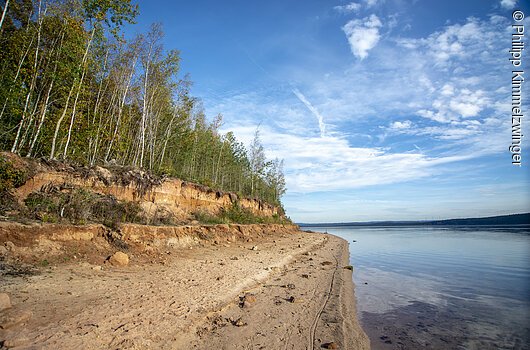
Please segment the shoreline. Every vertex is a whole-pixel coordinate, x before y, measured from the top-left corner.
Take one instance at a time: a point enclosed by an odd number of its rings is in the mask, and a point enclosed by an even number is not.
[[[4,326],[0,331],[0,343],[5,349],[68,348],[102,349],[107,348],[134,349],[160,348],[173,349],[240,349],[255,348],[318,349],[323,347],[341,349],[369,349],[369,342],[356,317],[351,269],[343,268],[349,264],[348,243],[339,237],[325,234],[296,231],[291,228],[277,229],[267,232],[266,225],[261,232],[251,232],[241,237],[201,241],[197,245],[160,252],[156,257],[130,253],[131,263],[125,267],[95,265],[91,259],[50,266],[33,275],[10,277],[2,276],[0,291],[10,296],[13,307],[0,312],[0,321]],[[20,321],[6,327],[6,314]]]

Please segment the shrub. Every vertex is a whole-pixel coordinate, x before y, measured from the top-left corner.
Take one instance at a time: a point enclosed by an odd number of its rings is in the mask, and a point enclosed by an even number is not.
[[[24,184],[26,180],[26,173],[23,169],[18,169],[13,163],[3,156],[0,156],[0,194],[9,191],[10,189],[18,187]]]
[[[135,202],[121,202],[112,196],[103,196],[93,203],[91,209],[92,213],[91,217],[92,221],[100,222],[104,225],[113,229],[118,229],[120,224],[124,222],[130,222],[143,223],[142,210],[139,204]]]
[[[61,193],[59,198],[60,202],[59,204],[60,208],[60,217],[68,219],[72,224],[86,224],[91,215],[91,204],[98,199],[95,195],[83,189],[78,188],[66,193]]]
[[[57,222],[59,217],[58,204],[59,201],[52,196],[48,193],[38,192],[33,192],[27,196],[27,197],[24,201],[29,215],[33,217],[41,220],[47,222]]]
[[[281,224],[287,224],[291,221],[277,214],[275,214],[271,217],[255,215],[251,210],[241,207],[239,202],[235,201],[228,209],[222,208],[216,216],[204,211],[198,211],[193,214],[196,220],[203,224],[227,224],[231,223],[244,224],[272,223]]]
[[[56,187],[52,187],[38,192],[31,193],[25,200],[27,212],[31,217],[38,219],[44,222],[56,222],[64,220],[74,224],[85,224],[88,222],[98,222],[113,229],[117,229],[122,222],[138,222],[143,223],[142,210],[139,204],[135,202],[120,202],[110,195],[106,196],[92,193],[80,188],[62,190]]]
[[[192,214],[197,221],[202,224],[221,224],[225,223],[221,217],[214,215],[211,214],[205,211],[200,210],[198,211],[197,211]]]

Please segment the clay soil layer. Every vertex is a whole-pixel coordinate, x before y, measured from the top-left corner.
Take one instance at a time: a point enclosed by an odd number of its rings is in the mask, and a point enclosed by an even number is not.
[[[9,255],[15,249],[12,243],[4,243],[2,262],[4,274],[0,275],[0,293],[7,293],[13,306],[0,312],[0,348],[11,349],[322,349],[369,349],[369,341],[357,322],[351,270],[348,266],[348,242],[331,235],[279,229],[257,235],[247,235],[242,239],[204,240],[193,246],[158,251],[149,255],[128,251],[130,261],[127,266],[115,266],[103,263],[105,256],[97,257],[98,251],[87,250],[88,256],[80,248],[63,262],[42,260],[37,270],[20,268]]]

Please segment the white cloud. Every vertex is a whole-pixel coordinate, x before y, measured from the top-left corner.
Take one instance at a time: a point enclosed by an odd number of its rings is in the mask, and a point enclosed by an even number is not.
[[[409,120],[405,120],[407,121],[399,122],[401,121],[396,121],[392,123],[391,122],[390,128],[396,130],[410,129],[412,126],[412,122]]]
[[[293,89],[292,91],[295,95],[309,110],[317,119],[321,136],[325,136],[325,125],[323,121],[323,117],[319,112],[307,99],[298,89]]]
[[[289,66],[276,75],[288,81],[295,81],[300,90],[292,90],[289,84],[268,90],[224,96],[208,106],[208,116],[221,112],[225,117],[224,131],[233,130],[238,138],[248,144],[258,123],[262,122],[262,137],[268,158],[285,158],[288,193],[301,193],[300,198],[315,192],[340,190],[346,194],[348,189],[402,183],[453,172],[455,168],[469,165],[461,161],[505,152],[510,129],[505,115],[509,108],[509,89],[503,74],[505,55],[504,48],[509,40],[505,31],[509,20],[491,16],[490,20],[467,19],[463,23],[451,25],[423,38],[408,38],[378,42],[381,22],[375,15],[363,19],[350,21],[343,29],[350,39],[357,29],[376,29],[377,40],[373,45],[365,45],[365,50],[357,49],[356,57],[370,53],[370,65],[358,62],[347,67],[328,68],[324,71],[312,70],[307,67]],[[295,205],[303,210],[312,205],[301,200]],[[368,51],[377,44],[378,50]],[[459,49],[468,55],[460,54]]]
[[[364,1],[366,4],[367,8],[373,7],[373,6],[377,5],[378,1],[379,0],[364,0]]]
[[[421,109],[416,112],[418,116],[438,122],[439,123],[448,123],[456,119],[456,117],[451,115],[448,115],[440,111],[435,112],[431,110],[425,109]]]
[[[467,89],[461,89],[459,95],[451,100],[449,104],[450,108],[455,112],[465,118],[470,117],[474,117],[478,115],[489,103],[489,99],[486,98],[484,91],[480,90],[475,91],[471,91]]]
[[[457,89],[451,84],[446,84],[439,90],[440,94],[434,100],[430,108],[426,109],[421,109],[416,113],[423,117],[441,123],[447,123],[460,120],[462,118],[476,117],[483,109],[490,105],[490,101],[483,90],[472,91],[466,88]],[[466,82],[460,82],[462,86]]]
[[[452,110],[460,114],[464,117],[470,117],[475,116],[479,113],[481,109],[479,105],[476,104],[471,102],[451,101],[450,106]]]
[[[444,162],[442,158],[430,158],[420,152],[392,153],[382,148],[370,147],[357,147],[351,146],[344,136],[332,136],[316,137],[300,136],[277,132],[271,128],[262,126],[260,130],[268,158],[277,157],[285,160],[287,166],[286,173],[287,186],[290,192],[307,193],[322,191],[344,190],[369,186],[395,183],[428,176],[434,172],[433,167]],[[255,127],[234,126],[229,128],[239,139],[250,140]],[[451,158],[444,161],[452,161]]]
[[[390,127],[392,132],[415,135],[415,140],[422,136],[430,140],[434,139],[463,145],[455,152],[447,152],[442,155],[428,155],[431,150],[417,148],[412,151],[397,152],[385,147],[363,147],[350,144],[346,134],[338,134],[321,136],[295,135],[287,131],[279,131],[267,125],[262,125],[260,129],[267,157],[284,159],[286,164],[286,180],[290,193],[306,193],[354,189],[378,185],[392,184],[420,179],[442,173],[451,169],[448,164],[470,159],[493,152],[497,149],[504,149],[506,135],[498,130],[510,130],[499,124],[498,119],[492,118],[487,125],[476,120],[465,120],[444,125],[419,128],[409,120],[391,122]],[[255,125],[244,126],[235,124],[225,126],[226,130],[232,130],[240,140],[249,143],[255,130]],[[466,145],[473,145],[473,152],[469,152]]]
[[[352,12],[356,12],[360,10],[361,6],[359,3],[351,2],[351,3],[344,5],[335,6],[334,8],[336,11],[345,13]]]
[[[495,46],[495,40],[498,40],[498,33],[490,30],[488,22],[480,22],[477,18],[470,17],[464,25],[456,24],[445,27],[444,30],[436,32],[425,38],[418,39],[408,38],[400,38],[395,41],[401,46],[411,50],[418,49],[425,49],[426,53],[433,59],[436,65],[441,66],[446,66],[455,58],[467,59],[469,56],[470,49],[479,50],[476,52],[487,52]],[[498,19],[491,16],[490,24],[494,24]]]
[[[445,96],[452,96],[454,93],[454,87],[452,84],[448,83],[447,82],[442,88],[440,93]]]
[[[376,15],[372,15],[369,17],[364,18],[361,20],[352,20],[342,27],[342,28],[348,39],[352,53],[362,60],[368,56],[368,52],[376,46],[380,39],[379,28],[383,25]]]
[[[516,6],[517,2],[517,0],[501,0],[500,3],[501,7],[505,8],[506,9],[512,9]]]
[[[343,5],[334,6],[334,10],[338,11],[343,13],[356,12],[360,11],[362,7],[362,4],[357,2],[350,2],[349,4]],[[367,9],[375,6],[380,2],[377,0],[363,0],[364,5]]]

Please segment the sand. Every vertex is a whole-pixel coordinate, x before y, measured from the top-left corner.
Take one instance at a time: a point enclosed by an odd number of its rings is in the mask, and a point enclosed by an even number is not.
[[[300,232],[295,234],[276,232],[243,242],[219,244],[204,244],[198,247],[168,251],[163,258],[149,263],[130,254],[130,265],[123,267],[92,264],[86,261],[76,261],[44,267],[36,275],[2,276],[0,282],[0,292],[9,294],[12,307],[0,312],[0,344],[9,349],[321,349],[369,349],[369,341],[356,319],[355,302],[351,271],[348,267],[348,242],[332,235]]]

